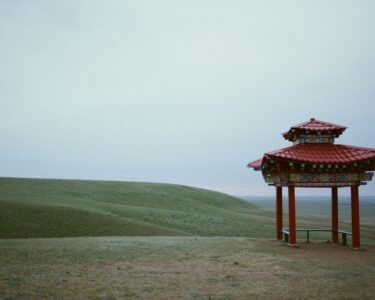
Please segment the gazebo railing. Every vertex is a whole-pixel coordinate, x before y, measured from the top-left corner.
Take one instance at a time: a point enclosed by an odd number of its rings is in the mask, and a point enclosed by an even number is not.
[[[310,241],[310,232],[333,232],[333,230],[331,229],[296,229],[296,232],[301,232],[305,231],[306,233],[306,242],[309,243]],[[340,234],[341,234],[341,239],[342,245],[346,246],[347,244],[347,235],[352,235],[352,233],[347,231],[341,230],[336,231]],[[283,227],[282,232],[284,235],[284,241],[288,243],[289,241],[289,237],[290,233],[289,232],[289,228],[284,228]]]

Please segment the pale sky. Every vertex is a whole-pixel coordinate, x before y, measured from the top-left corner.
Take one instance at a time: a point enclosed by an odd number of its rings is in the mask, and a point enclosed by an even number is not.
[[[307,120],[311,117],[348,126],[338,143],[375,148],[374,116],[375,112],[375,1],[244,1],[230,0],[110,1],[75,0],[15,1],[0,0],[0,176],[21,177],[89,179],[161,182],[175,183],[212,189],[236,195],[274,195],[274,188],[266,186],[260,173],[246,168],[247,162],[260,158],[265,152],[292,145],[280,135],[291,126]],[[375,195],[375,181],[360,189],[360,194]],[[317,190],[307,189],[298,193],[319,194]]]

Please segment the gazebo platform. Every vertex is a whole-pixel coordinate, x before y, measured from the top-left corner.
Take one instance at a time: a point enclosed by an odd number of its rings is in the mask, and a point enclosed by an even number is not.
[[[331,229],[300,229],[296,228],[295,231],[298,232],[306,232],[306,242],[309,243],[310,241],[310,232],[329,232],[333,233],[333,230]],[[348,235],[352,235],[352,233],[347,231],[341,230],[340,229],[336,231],[338,232],[336,233],[341,234],[341,241],[342,245],[346,246],[347,244],[347,237]],[[287,243],[289,243],[289,237],[290,233],[289,228],[284,228],[283,227],[282,232],[284,236],[284,241]],[[339,241],[338,239],[337,243]]]

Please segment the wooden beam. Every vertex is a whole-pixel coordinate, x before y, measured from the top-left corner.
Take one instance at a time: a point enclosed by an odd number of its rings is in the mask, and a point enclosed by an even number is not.
[[[332,187],[332,198],[331,196],[332,204],[332,242],[337,243],[338,241],[338,188],[336,187]]]
[[[352,224],[352,245],[353,249],[359,249],[360,247],[360,224],[359,203],[359,196],[358,185],[351,187],[351,204]]]
[[[296,246],[296,231],[295,212],[295,187],[293,186],[288,186],[288,198],[289,218],[289,231],[290,235],[289,240],[289,245],[294,246]]]
[[[282,240],[282,236],[283,218],[282,191],[282,187],[276,187],[276,236],[277,240]]]

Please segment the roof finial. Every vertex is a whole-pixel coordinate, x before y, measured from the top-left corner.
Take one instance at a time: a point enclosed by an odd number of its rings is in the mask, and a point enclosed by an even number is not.
[[[315,118],[310,118],[310,121],[315,121]]]

